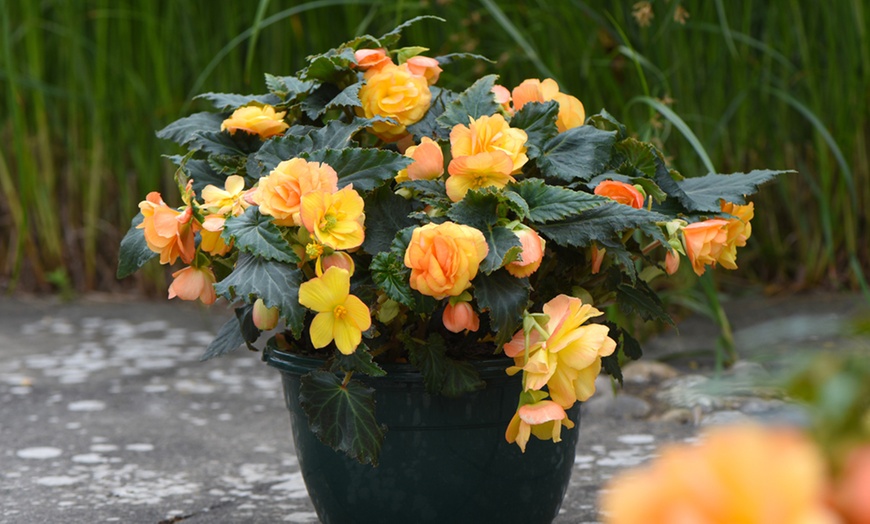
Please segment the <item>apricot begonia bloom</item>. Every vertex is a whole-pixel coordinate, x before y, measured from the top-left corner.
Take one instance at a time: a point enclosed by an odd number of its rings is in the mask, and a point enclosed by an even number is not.
[[[503,188],[510,182],[515,181],[514,177],[510,175],[513,165],[511,158],[503,152],[499,151],[483,152],[473,155],[453,158],[448,166],[449,177],[446,181],[446,191],[448,196],[454,203],[463,199],[469,190],[490,187]]]
[[[521,258],[506,265],[505,268],[513,277],[522,278],[527,277],[535,272],[540,266],[543,258],[545,247],[545,241],[535,230],[523,225],[512,231],[520,240],[522,247]]]
[[[212,255],[218,256],[222,256],[230,251],[231,246],[226,243],[222,237],[223,228],[226,220],[224,216],[216,214],[212,214],[205,217],[202,224],[200,249]]]
[[[467,330],[473,332],[479,331],[479,317],[472,307],[468,302],[459,302],[456,304],[447,304],[442,315],[442,321],[446,329],[454,333],[459,333]]]
[[[232,134],[240,130],[248,133],[257,135],[264,139],[281,134],[290,127],[283,119],[287,112],[276,112],[273,106],[267,105],[264,106],[247,106],[236,109],[229,118],[223,121],[221,125],[221,130],[226,130]]]
[[[425,78],[430,86],[436,83],[442,71],[443,71],[436,59],[419,55],[409,58],[406,62],[409,70],[414,74]]]
[[[696,274],[700,276],[705,272],[705,265],[715,265],[727,243],[728,235],[726,227],[728,221],[720,219],[711,219],[686,225],[682,230],[686,254],[689,259]]]
[[[563,407],[550,400],[540,400],[540,401],[520,406],[507,427],[505,436],[508,443],[517,443],[523,453],[532,433],[541,440],[551,440],[555,443],[561,441],[561,427],[573,428],[574,424],[568,417]]]
[[[216,280],[214,275],[211,269],[206,267],[195,267],[189,266],[171,274],[174,279],[169,287],[168,294],[169,300],[177,296],[183,300],[191,301],[199,299],[203,303],[207,305],[213,304],[216,299],[216,293],[214,287]]]
[[[482,116],[477,119],[471,118],[468,126],[460,124],[455,125],[450,133],[451,151],[454,160],[460,157],[476,155],[480,153],[497,152],[503,152],[509,156],[513,166],[510,174],[517,174],[528,161],[526,143],[528,137],[526,131],[511,127],[501,114],[496,114],[491,116]]]
[[[738,205],[731,203],[721,202],[721,210],[735,217],[729,220],[725,227],[727,234],[726,244],[717,258],[717,262],[727,269],[736,269],[736,248],[745,246],[748,239],[751,235],[751,224],[750,222],[754,215],[754,204],[750,203],[746,205]]]
[[[444,171],[444,159],[442,150],[438,143],[427,137],[423,137],[420,144],[409,146],[404,152],[405,157],[411,158],[415,161],[405,169],[400,170],[395,178],[400,183],[409,180],[431,180],[440,177]]]
[[[560,92],[558,85],[553,79],[546,79],[542,81],[537,79],[527,79],[514,89],[512,95],[514,110],[518,112],[526,103],[535,102],[544,102],[554,100],[559,104],[559,113],[557,119],[557,129],[561,132],[583,125],[585,121],[585,110],[583,105],[576,97]]]
[[[439,299],[449,296],[457,296],[470,287],[472,279],[476,276],[480,263],[488,253],[488,246],[482,233],[475,228],[450,222],[439,224],[431,223],[415,229],[404,256],[404,265],[411,269],[410,286],[421,293]]]
[[[151,192],[146,196],[146,200],[140,202],[139,207],[144,219],[136,228],[143,229],[147,246],[156,253],[160,253],[160,264],[173,264],[180,257],[184,263],[189,264],[193,259],[195,253],[194,224],[192,217],[193,210],[189,207],[181,212],[166,205],[158,192]]]
[[[318,349],[324,347],[334,340],[339,351],[344,354],[352,354],[361,342],[361,333],[371,327],[371,318],[369,309],[358,297],[349,294],[350,286],[350,276],[348,271],[337,267],[331,267],[320,276],[301,284],[299,288],[299,304],[318,312],[311,324],[309,332],[312,345]]]
[[[849,524],[870,524],[870,478],[870,444],[866,444],[851,451],[846,461],[845,466],[835,490],[835,503],[838,509],[848,520]]]
[[[600,371],[600,359],[613,353],[617,343],[608,336],[609,330],[606,326],[599,324],[582,325],[590,318],[602,315],[602,312],[576,298],[562,294],[544,304],[543,311],[550,318],[546,328],[549,335],[544,341],[536,330],[530,333],[529,359],[526,363],[524,354],[525,346],[523,329],[516,333],[511,341],[503,346],[505,354],[515,359],[515,366],[507,369],[509,374],[524,371],[526,390],[541,390],[546,384],[553,401],[566,408],[570,407],[578,400],[585,401],[595,392],[594,383],[597,374],[586,369],[594,366]]]
[[[833,524],[841,522],[825,504],[825,464],[813,443],[796,431],[749,426],[732,426],[709,431],[699,445],[675,445],[666,449],[648,467],[617,475],[602,493],[601,507],[607,524],[666,524],[677,523],[710,524]]]
[[[356,191],[349,185],[335,193],[320,191],[311,192],[302,197],[301,208],[301,217],[303,225],[319,242],[336,250],[352,249],[360,246],[364,240],[364,201]]]
[[[337,175],[334,169],[326,163],[309,162],[301,158],[295,158],[290,160],[280,162],[268,176],[260,178],[255,198],[262,214],[274,217],[274,224],[285,226],[302,226],[300,211],[302,196],[315,191],[324,191],[330,193],[337,191]]]
[[[376,49],[360,49],[354,52],[355,59],[357,63],[356,67],[362,71],[377,70],[388,64],[392,64],[391,58],[387,55],[386,50],[382,48]]]
[[[505,87],[501,85],[495,84],[491,90],[494,96],[495,101],[507,112],[512,113],[511,105],[511,92]]]
[[[644,205],[645,197],[638,189],[631,185],[623,182],[611,180],[607,180],[598,184],[593,191],[595,195],[607,197],[621,204],[630,206],[637,209],[642,209]]]
[[[406,127],[419,121],[430,107],[431,93],[426,78],[412,73],[406,63],[399,66],[387,64],[369,76],[368,73],[365,85],[359,90],[359,97],[362,107],[356,109],[359,115],[371,118],[378,116],[387,117],[395,120],[397,124],[386,122],[375,122],[370,129],[377,136],[386,142],[394,142],[406,134]]]
[[[203,206],[209,213],[222,215],[231,214],[234,216],[240,215],[250,204],[244,199],[245,187],[244,177],[236,175],[230,175],[225,182],[224,189],[221,189],[216,186],[210,184],[205,186],[202,191]]]

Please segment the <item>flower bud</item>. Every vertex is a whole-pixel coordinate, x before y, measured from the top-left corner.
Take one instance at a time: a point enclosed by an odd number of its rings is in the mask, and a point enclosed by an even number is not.
[[[519,225],[513,232],[519,239],[522,245],[522,251],[519,260],[514,261],[505,266],[508,272],[515,277],[520,278],[526,277],[534,273],[540,267],[544,253],[545,245],[545,241],[534,230],[523,225]]]
[[[468,302],[460,302],[454,305],[449,304],[445,307],[442,318],[445,327],[450,331],[454,333],[459,333],[465,330],[476,332],[479,328],[479,317]]]
[[[253,312],[253,322],[258,329],[265,331],[273,329],[277,326],[279,318],[279,309],[275,307],[268,308],[262,300],[258,298],[254,303]]]
[[[321,258],[320,263],[316,269],[317,275],[321,276],[323,272],[334,266],[347,271],[352,276],[356,267],[351,256],[344,252],[336,251],[331,254]]]

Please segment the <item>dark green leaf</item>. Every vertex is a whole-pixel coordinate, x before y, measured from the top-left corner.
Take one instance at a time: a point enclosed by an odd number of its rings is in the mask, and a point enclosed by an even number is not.
[[[622,351],[625,356],[633,360],[638,360],[643,356],[643,352],[639,342],[623,329],[620,338]]]
[[[510,123],[511,127],[525,130],[528,136],[526,144],[527,149],[527,156],[531,159],[537,158],[544,144],[558,134],[558,129],[556,123],[559,111],[559,104],[555,100],[542,103],[534,102],[525,104],[511,119]]]
[[[156,136],[161,139],[171,140],[180,145],[187,145],[190,141],[194,139],[196,134],[205,131],[210,131],[215,132],[219,131],[222,123],[225,119],[225,115],[211,112],[200,112],[177,120],[156,133]]]
[[[341,451],[363,464],[369,463],[376,467],[386,428],[378,423],[375,417],[374,390],[355,380],[349,381],[345,386],[339,377],[327,371],[317,370],[301,377],[300,404],[308,417],[310,429],[324,444]]]
[[[606,203],[595,208],[581,212],[576,215],[566,219],[536,226],[538,231],[549,239],[560,245],[574,247],[585,247],[595,241],[600,242],[606,242],[614,238],[619,232],[629,229],[633,229],[650,224],[667,221],[668,217],[660,214],[615,203]]]
[[[459,95],[452,91],[434,86],[430,86],[432,101],[429,109],[421,120],[414,124],[407,127],[408,132],[414,136],[416,143],[419,143],[423,137],[427,137],[437,140],[448,140],[451,127],[446,127],[439,123],[438,119],[445,111],[447,107],[455,101]]]
[[[444,396],[451,397],[458,397],[466,393],[482,389],[486,386],[485,382],[481,379],[479,374],[471,363],[466,361],[460,361],[448,358],[446,361],[443,386],[441,392]]]
[[[448,54],[435,57],[439,64],[443,66],[461,60],[479,60],[487,62],[494,65],[496,61],[482,55],[471,53],[450,53]]]
[[[736,173],[728,175],[720,174],[710,174],[700,177],[688,178],[676,183],[690,200],[680,202],[691,211],[698,211],[717,212],[721,211],[720,200],[737,204],[746,204],[745,196],[756,192],[759,186],[774,179],[778,175],[791,172],[791,171],[755,170],[748,173]]]
[[[257,206],[250,206],[242,215],[231,217],[226,220],[222,236],[229,245],[231,239],[235,241],[235,245],[240,251],[259,256],[266,259],[289,263],[299,263],[299,258],[277,228],[272,222],[273,218],[260,213]]]
[[[440,125],[452,129],[456,124],[469,125],[469,119],[492,115],[498,112],[500,106],[495,100],[492,89],[497,79],[497,75],[487,75],[478,80],[464,92],[460,94],[456,100],[449,104],[443,114],[436,119]]]
[[[488,190],[485,188],[481,190],[470,190],[461,201],[455,203],[447,213],[448,217],[455,222],[471,226],[480,229],[484,229],[488,226],[495,224],[499,219],[499,208],[501,201],[499,194],[495,191]]]
[[[413,160],[395,152],[384,150],[365,148],[346,148],[342,149],[324,149],[298,155],[310,161],[325,162],[337,172],[339,189],[353,183],[354,189],[360,192],[370,191],[396,176],[397,172],[411,164]]]
[[[327,82],[334,83],[350,72],[350,66],[357,63],[354,56],[354,50],[350,48],[342,48],[338,50],[333,49],[325,53],[311,58],[309,66],[300,73],[300,77],[304,80],[316,80],[322,82]]]
[[[386,372],[374,361],[368,347],[364,344],[360,344],[354,352],[347,356],[337,351],[328,371],[335,373],[344,372],[356,372],[376,377],[385,376]]]
[[[542,223],[562,219],[573,216],[579,213],[608,203],[609,199],[583,192],[575,191],[561,187],[547,185],[543,180],[531,178],[508,186],[509,190],[515,192],[527,203],[529,219],[534,223]]]
[[[167,157],[176,165],[181,169],[185,176],[193,181],[193,188],[198,198],[201,198],[201,192],[204,187],[211,184],[220,187],[224,187],[226,176],[216,173],[209,164],[208,160],[190,158],[190,156],[173,155]]]
[[[602,131],[592,126],[584,125],[563,132],[546,142],[542,148],[541,154],[537,160],[537,164],[544,176],[566,182],[587,181],[604,171],[611,157],[612,147],[618,134],[614,131]]]
[[[285,136],[273,138],[265,142],[263,146],[255,153],[249,156],[246,169],[249,176],[255,179],[268,175],[280,162],[297,157],[304,152],[310,149],[312,141],[308,135],[285,135]]]
[[[511,231],[505,227],[489,226],[482,231],[486,240],[489,249],[486,258],[480,263],[480,270],[487,274],[494,272],[503,266],[518,259],[522,249],[522,245],[518,237]]]
[[[235,309],[235,315],[240,328],[240,332],[244,341],[250,344],[256,342],[262,332],[254,325],[253,316],[253,304],[247,304]]]
[[[373,254],[389,250],[391,244],[395,238],[398,231],[408,227],[418,225],[408,215],[416,210],[414,203],[394,193],[387,184],[369,193],[365,198],[365,237],[362,247],[367,253]]]
[[[236,316],[233,316],[222,326],[214,340],[209,345],[206,350],[200,358],[200,361],[205,361],[215,357],[220,356],[235,350],[246,342],[245,341],[240,324]]]
[[[623,383],[623,377],[619,361],[619,355],[617,350],[613,353],[605,357],[602,357],[602,368],[604,372],[612,377],[622,385]]]
[[[195,96],[195,99],[204,99],[209,101],[218,109],[224,111],[234,110],[240,107],[245,106],[253,102],[266,105],[274,105],[279,104],[282,100],[273,94],[257,95],[251,94],[247,95],[209,92]]]
[[[312,120],[317,120],[326,110],[328,105],[340,92],[337,86],[329,83],[322,84],[308,95],[301,104],[301,108],[308,118]]]
[[[615,131],[618,133],[617,138],[619,140],[624,139],[627,135],[627,128],[608,112],[606,110],[602,109],[600,113],[592,116],[587,119],[587,124],[604,131]]]
[[[313,82],[303,81],[294,76],[280,77],[265,73],[265,83],[270,92],[288,102],[294,100],[301,94],[309,91],[317,85]]]
[[[247,157],[243,155],[210,155],[208,158],[208,163],[212,170],[213,170],[222,177],[239,174],[244,175],[247,161]]]
[[[340,149],[352,146],[352,136],[362,129],[370,126],[376,122],[392,122],[392,120],[382,117],[375,117],[371,119],[355,117],[350,123],[346,123],[339,120],[333,120],[327,123],[327,125],[312,132],[309,136],[311,140],[308,150],[312,151],[320,149]]]
[[[231,134],[227,131],[201,131],[192,138],[188,145],[191,150],[197,150],[206,152],[210,154],[229,155],[246,155],[258,151],[263,143],[259,136],[242,131],[237,131]]]
[[[633,313],[638,315],[645,320],[655,320],[674,325],[673,321],[666,311],[658,295],[642,280],[637,280],[634,287],[626,284],[620,284],[617,288],[617,302],[623,311],[630,314]]]
[[[420,200],[430,204],[441,205],[449,204],[449,200],[446,191],[446,186],[444,180],[410,180],[399,184],[398,188],[407,188],[416,191]]]
[[[481,310],[489,310],[492,328],[496,335],[496,341],[499,345],[509,340],[521,325],[523,313],[527,306],[530,292],[528,279],[514,277],[505,270],[501,269],[488,275],[479,273],[473,281],[474,293]]]
[[[634,138],[626,138],[615,145],[614,150],[619,156],[621,161],[625,162],[645,176],[650,178],[654,177],[659,164],[665,162],[661,154],[656,147],[649,143],[642,142]],[[634,173],[630,176],[637,176]]]
[[[361,107],[361,102],[359,98],[359,89],[363,86],[363,82],[358,82],[345,88],[326,105],[326,109],[331,109],[337,107]]]
[[[130,228],[120,243],[119,263],[116,275],[118,279],[124,278],[132,274],[153,258],[158,254],[150,249],[145,240],[143,229],[137,229],[137,226],[142,223],[144,218],[140,211],[132,220]]]
[[[301,335],[306,309],[298,303],[298,292],[304,276],[300,270],[283,263],[241,253],[231,274],[215,286],[217,294],[233,301],[238,297],[250,304],[258,297],[262,299],[267,307],[279,307],[282,317],[297,337]]]
[[[445,343],[440,334],[434,333],[429,335],[428,339],[424,344],[409,338],[405,339],[405,346],[408,351],[410,363],[421,372],[426,389],[431,394],[439,394],[442,390],[447,371],[447,360]]]
[[[392,48],[399,40],[404,29],[419,21],[427,19],[437,20],[441,22],[446,22],[446,20],[440,17],[431,15],[423,15],[414,17],[402,23],[392,30],[386,33],[377,39],[383,47]]]
[[[380,290],[384,291],[388,298],[405,305],[413,309],[416,301],[409,283],[410,270],[404,265],[402,256],[395,252],[381,252],[375,255],[371,263],[370,270],[373,280]]]

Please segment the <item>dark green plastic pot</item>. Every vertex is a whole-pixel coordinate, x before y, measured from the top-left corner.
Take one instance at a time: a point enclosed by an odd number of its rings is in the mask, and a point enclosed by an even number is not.
[[[579,404],[568,411],[569,418],[577,424],[571,431],[563,427],[561,443],[531,439],[524,455],[516,445],[505,442],[505,430],[516,409],[521,386],[520,378],[505,375],[508,359],[482,362],[475,365],[487,384],[485,389],[454,399],[426,393],[419,373],[407,365],[384,366],[388,376],[366,380],[376,391],[376,416],[388,429],[377,467],[361,464],[321,443],[309,429],[308,420],[299,403],[300,376],[322,365],[322,361],[277,351],[267,351],[263,359],[282,372],[286,403],[290,413],[293,434],[300,467],[308,492],[319,517],[324,524],[374,523],[392,524],[429,523],[496,523],[549,524],[556,516],[567,488],[573,466],[579,426]]]

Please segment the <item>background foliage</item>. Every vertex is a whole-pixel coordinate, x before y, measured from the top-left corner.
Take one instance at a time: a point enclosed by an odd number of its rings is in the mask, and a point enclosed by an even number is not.
[[[870,165],[868,161],[870,42],[867,35],[869,12],[861,0],[835,2],[656,0],[650,2],[454,0],[381,2],[348,0],[229,2],[219,4],[205,0],[135,2],[127,0],[0,0],[0,289],[69,290],[113,289],[119,285],[114,278],[118,244],[145,193],[158,188],[171,196],[173,165],[160,155],[177,153],[172,144],[156,139],[154,130],[209,103],[190,99],[201,92],[265,92],[262,72],[286,74],[302,67],[305,56],[328,49],[360,33],[381,33],[407,18],[422,14],[438,14],[449,21],[416,24],[406,32],[405,44],[430,47],[433,55],[466,50],[492,57],[497,65],[464,61],[447,69],[441,83],[461,91],[472,78],[494,71],[509,88],[529,77],[551,77],[584,102],[589,115],[603,107],[648,139],[660,142],[674,166],[687,176],[706,174],[711,164],[720,173],[768,167],[799,170],[756,196],[755,232],[749,246],[741,251],[737,276],[778,290],[817,286],[856,288],[862,285],[862,269],[870,267]],[[142,285],[149,288],[163,275],[156,267]]]

